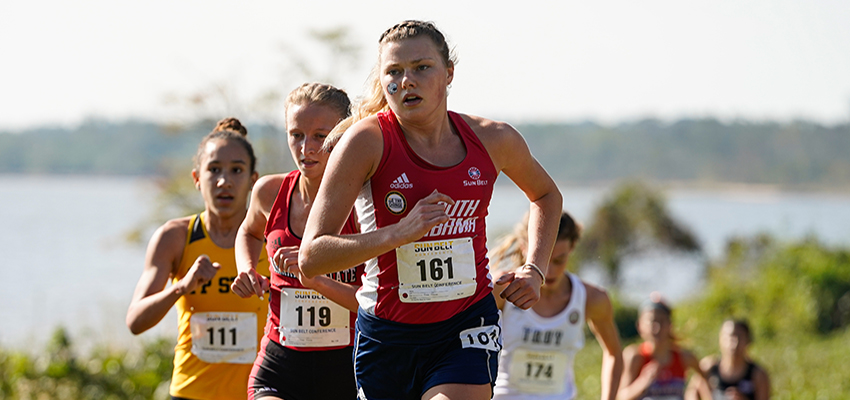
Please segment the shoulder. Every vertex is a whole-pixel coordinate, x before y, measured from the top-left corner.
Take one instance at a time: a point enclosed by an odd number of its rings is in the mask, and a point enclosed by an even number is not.
[[[269,175],[265,175],[258,179],[254,186],[254,195],[266,209],[270,209],[274,202],[281,188],[283,182],[288,174],[271,174]]]
[[[643,357],[640,351],[640,344],[630,344],[623,349],[623,359],[627,362],[631,361],[638,360],[642,361]]]
[[[188,216],[174,219],[172,219],[166,222],[157,229],[152,236],[148,245],[149,251],[153,251],[153,254],[171,254],[175,256],[182,254],[183,248],[186,242],[186,237],[188,233],[190,223],[192,216]]]
[[[694,368],[700,368],[700,362],[692,351],[688,349],[684,348],[679,348],[678,351],[680,356],[683,363],[688,366]]]
[[[339,153],[348,154],[352,154],[357,159],[362,159],[363,157],[378,154],[383,151],[383,136],[377,115],[372,115],[356,122],[345,131],[334,149],[331,153],[331,157],[339,157]]]
[[[705,357],[704,357],[700,360],[699,365],[700,369],[701,369],[706,372],[707,372],[715,365],[719,362],[719,361],[716,356],[710,355]]]
[[[589,318],[597,315],[603,315],[612,312],[612,305],[608,294],[606,290],[602,288],[584,281],[580,280],[583,285],[584,285],[586,293],[586,311]]]
[[[508,123],[462,113],[457,113],[479,137],[483,141],[489,141],[512,140],[521,139],[520,133],[512,126]]]
[[[172,219],[164,223],[158,230],[162,236],[170,240],[175,239],[179,237],[185,239],[185,236],[188,232],[190,222],[194,216],[186,216],[183,217]]]
[[[756,379],[768,379],[768,374],[766,370],[756,363],[752,362],[753,368],[753,378]]]

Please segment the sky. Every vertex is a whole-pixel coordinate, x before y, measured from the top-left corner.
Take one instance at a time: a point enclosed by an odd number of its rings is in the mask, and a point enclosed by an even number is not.
[[[675,119],[713,117],[722,119],[781,120],[805,119],[826,124],[850,123],[850,2],[805,0],[739,1],[716,0],[662,1],[605,0],[597,1],[371,1],[240,1],[208,0],[126,2],[98,0],[60,1],[0,1],[0,50],[5,57],[0,67],[0,132],[47,126],[73,126],[91,118],[112,120],[143,119],[162,121],[191,118],[200,111],[179,101],[215,89],[224,94],[203,108],[206,112],[231,114],[248,120],[282,113],[278,106],[265,109],[261,99],[271,91],[284,94],[308,78],[295,70],[295,60],[305,60],[310,69],[356,97],[363,93],[363,84],[377,57],[377,39],[385,29],[404,19],[432,20],[446,35],[459,59],[449,98],[449,109],[517,123],[593,121],[612,124],[644,118]],[[346,27],[349,42],[360,49],[357,63],[336,62],[309,33]]]

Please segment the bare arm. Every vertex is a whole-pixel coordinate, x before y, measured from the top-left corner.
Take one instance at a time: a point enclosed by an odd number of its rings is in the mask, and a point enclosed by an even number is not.
[[[235,253],[237,272],[237,277],[231,285],[231,290],[240,297],[245,298],[255,295],[262,298],[264,292],[268,291],[269,285],[268,279],[256,272],[257,262],[263,251],[263,242],[265,226],[270,212],[285,176],[278,174],[265,176],[258,180],[253,189],[248,211],[240,227],[235,240]]]
[[[642,368],[644,360],[639,351],[638,345],[630,345],[625,348],[623,352],[624,369],[617,396],[617,400],[633,400],[639,398],[649,387],[656,378],[658,371],[658,364],[652,361]]]
[[[692,369],[693,373],[691,376],[689,384],[695,381],[694,385],[700,397],[706,399],[711,399],[712,395],[708,381],[707,369],[702,369],[702,363],[694,354],[687,350],[682,350],[681,353],[683,362],[686,368]]]
[[[463,116],[477,134],[487,150],[497,170],[505,173],[530,200],[530,213],[528,229],[528,248],[526,252],[526,263],[536,264],[545,275],[557,233],[559,217],[562,210],[562,196],[554,181],[533,156],[521,134],[508,124],[496,122],[476,117]],[[523,309],[528,309],[539,300],[539,290],[544,278],[529,268],[520,268],[515,270],[511,280],[504,279],[501,283],[510,282],[500,295]]]
[[[766,371],[760,367],[756,367],[754,371],[753,380],[756,388],[755,395],[755,400],[769,400],[771,396],[771,391],[769,377]]]
[[[603,350],[601,374],[601,400],[612,400],[616,398],[623,369],[623,360],[618,331],[614,322],[612,305],[606,292],[602,289],[585,283],[587,290],[586,317],[589,326]]]
[[[220,267],[217,263],[212,263],[207,256],[199,256],[186,275],[171,287],[166,290],[166,285],[181,261],[189,221],[188,217],[169,221],[154,233],[148,245],[143,272],[138,282],[126,316],[126,323],[132,334],[139,334],[153,327],[162,319],[181,296],[192,291],[199,285],[206,283],[214,277]]]
[[[436,192],[418,201],[408,214],[397,223],[369,232],[343,235],[339,233],[348,216],[362,185],[372,176],[380,161],[383,149],[381,133],[375,118],[371,117],[356,123],[343,137],[331,153],[322,183],[308,218],[298,260],[302,273],[308,278],[349,268],[392,250],[402,245],[419,239],[433,227],[448,220],[443,203],[454,204],[453,200],[447,196]]]
[[[706,379],[691,379],[688,383],[685,394],[685,400],[711,400],[713,397],[704,397],[702,393],[710,393],[711,390]],[[714,356],[705,356],[699,363],[699,367],[704,376],[708,376],[709,371],[716,360]]]

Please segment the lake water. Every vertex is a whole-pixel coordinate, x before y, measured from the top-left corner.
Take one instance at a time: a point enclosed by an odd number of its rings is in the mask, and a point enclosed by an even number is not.
[[[158,326],[138,337],[131,336],[124,323],[124,316],[144,261],[144,245],[131,245],[124,240],[125,234],[148,219],[155,194],[149,180],[133,178],[44,177],[0,176],[0,195],[4,200],[0,213],[3,228],[0,232],[0,276],[4,277],[0,297],[0,347],[42,351],[45,342],[56,326],[63,325],[70,331],[75,344],[83,348],[102,343],[128,348],[134,347],[146,339],[162,335],[173,336],[176,331],[176,314],[172,311]],[[721,255],[726,237],[768,232],[784,239],[796,239],[813,233],[830,245],[850,246],[850,195],[785,193],[773,191],[731,190],[718,191],[672,190],[667,193],[668,205],[675,216],[690,227],[701,241],[710,257]],[[699,265],[693,261],[658,256],[634,261],[625,269],[625,295],[631,299],[643,298],[650,290],[660,290],[674,301],[694,292],[701,275]],[[497,187],[490,209],[488,232],[491,238],[508,231],[527,209],[527,202],[516,188],[509,184]],[[594,207],[607,193],[606,188],[563,187],[564,207],[581,221],[588,221]],[[590,281],[599,280],[591,271],[583,276]]]

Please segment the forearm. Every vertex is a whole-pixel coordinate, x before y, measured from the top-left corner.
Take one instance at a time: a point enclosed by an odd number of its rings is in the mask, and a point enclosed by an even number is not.
[[[318,236],[310,240],[306,240],[302,243],[299,253],[299,266],[303,274],[309,278],[340,271],[353,267],[394,249],[404,243],[393,232],[393,225],[370,232],[346,235],[335,235],[329,234]]]
[[[236,237],[234,248],[237,272],[247,272],[250,270],[255,270],[260,256],[263,250],[263,241],[245,230],[243,225],[239,230]]]
[[[183,286],[178,283],[161,291],[138,300],[131,303],[127,314],[126,323],[131,332],[135,335],[141,334],[153,327],[161,321],[180,297],[183,295]]]
[[[337,281],[322,275],[315,278],[310,287],[315,290],[327,298],[353,312],[357,312],[359,306],[355,296],[355,294],[359,287]]]
[[[526,262],[535,264],[545,273],[548,267],[549,260],[558,232],[559,218],[562,207],[562,197],[557,188],[554,188],[543,196],[531,202],[528,229],[528,249]]]
[[[604,351],[603,353],[601,373],[601,399],[606,400],[612,400],[616,398],[618,391],[619,383],[623,368],[623,362],[621,356]]]

